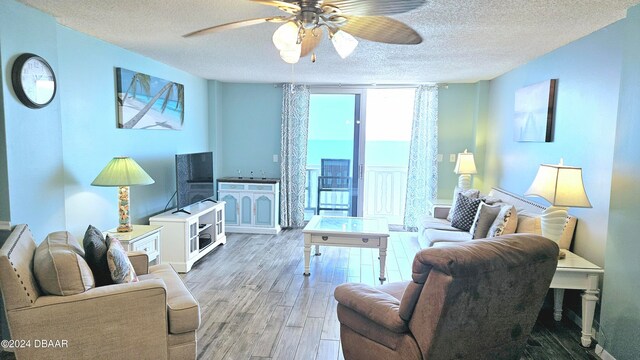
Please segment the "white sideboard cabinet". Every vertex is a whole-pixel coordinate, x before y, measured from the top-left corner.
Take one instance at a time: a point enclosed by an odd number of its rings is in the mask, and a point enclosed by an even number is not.
[[[279,222],[279,205],[280,183],[278,179],[255,179],[221,178],[218,182],[218,199],[227,203],[225,210],[225,222],[227,231],[239,233],[272,234],[277,234],[281,230]]]
[[[170,263],[176,271],[183,273],[188,272],[196,261],[202,258],[217,246],[226,243],[225,226],[225,204],[222,200],[215,203],[206,201],[183,208],[188,213],[171,210],[149,218],[150,225],[163,225],[160,256],[162,263]]]

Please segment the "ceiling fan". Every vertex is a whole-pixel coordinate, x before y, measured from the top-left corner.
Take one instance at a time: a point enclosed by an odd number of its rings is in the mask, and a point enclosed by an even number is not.
[[[423,5],[427,0],[258,0],[248,0],[256,3],[277,7],[289,15],[250,19],[218,25],[202,29],[183,35],[183,37],[191,37],[265,23],[284,23],[273,33],[273,42],[285,62],[293,64],[298,62],[300,58],[312,54],[311,59],[315,62],[314,50],[322,40],[324,28],[340,57],[346,58],[353,52],[358,43],[355,37],[371,41],[392,44],[418,44],[422,42],[422,38],[414,29],[399,21],[386,16],[410,11]]]

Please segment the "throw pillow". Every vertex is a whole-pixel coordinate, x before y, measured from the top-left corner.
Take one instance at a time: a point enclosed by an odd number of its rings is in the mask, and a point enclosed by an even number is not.
[[[451,222],[452,220],[453,213],[454,213],[457,206],[457,204],[458,194],[462,193],[464,195],[470,198],[475,199],[479,198],[480,194],[480,191],[476,189],[470,189],[462,191],[459,187],[456,186],[454,190],[453,200],[452,202],[452,206],[447,216],[447,220]]]
[[[138,278],[124,248],[118,240],[107,235],[107,239],[106,240],[109,245],[107,255],[108,266],[110,271],[110,276],[115,283],[124,283],[137,282]]]
[[[507,204],[501,206],[501,210],[494,221],[489,230],[486,237],[489,238],[515,233],[517,226],[517,214],[515,206]]]
[[[494,221],[498,215],[501,209],[501,205],[489,205],[483,202],[479,206],[473,223],[470,230],[473,239],[480,239],[485,238],[488,232]]]
[[[452,216],[451,226],[460,229],[464,231],[469,231],[472,225],[475,218],[475,215],[479,206],[482,201],[481,199],[476,199],[466,196],[462,193],[459,193],[456,203],[456,208]]]
[[[94,287],[94,279],[90,268],[82,256],[84,252],[77,242],[69,232],[62,231],[49,234],[37,248],[34,254],[33,263],[34,275],[42,291],[46,294],[63,296],[76,294],[84,292]]]
[[[107,252],[108,248],[102,233],[98,229],[91,225],[90,224],[84,235],[83,244],[85,252],[85,259],[93,273],[96,287],[113,284],[110,274],[107,262]]]
[[[541,227],[541,219],[540,214],[534,214],[529,212],[523,211],[518,211],[518,216],[517,233],[528,233],[540,235],[542,234]]]

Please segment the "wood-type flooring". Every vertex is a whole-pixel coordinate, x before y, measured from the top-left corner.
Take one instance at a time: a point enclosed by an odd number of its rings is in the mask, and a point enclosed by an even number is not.
[[[339,323],[336,314],[336,302],[332,294],[336,286],[345,282],[359,282],[378,285],[379,264],[377,250],[352,248],[321,247],[322,255],[311,259],[311,276],[303,277],[303,236],[301,230],[288,230],[275,235],[227,234],[227,244],[217,248],[197,263],[189,273],[181,275],[187,286],[200,303],[202,320],[198,333],[198,358],[208,360],[311,359],[326,360],[343,359],[340,343]],[[586,349],[580,346],[580,329],[568,320],[556,323],[552,317],[551,301],[547,301],[533,330],[521,359],[550,359],[557,360],[598,359],[593,347]],[[387,260],[387,281],[402,281],[411,279],[411,264],[415,253],[421,249],[414,233],[391,232]],[[13,359],[13,354],[1,353],[0,360]]]

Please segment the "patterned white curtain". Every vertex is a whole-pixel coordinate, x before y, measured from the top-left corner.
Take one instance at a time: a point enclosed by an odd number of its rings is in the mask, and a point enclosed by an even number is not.
[[[304,202],[306,177],[307,140],[310,97],[309,87],[301,85],[285,84],[283,88],[283,103],[281,133],[281,191],[280,198],[281,216],[280,223],[283,228],[298,228],[304,226]]]
[[[408,170],[407,190],[404,220],[404,226],[408,231],[417,229],[420,219],[427,211],[427,200],[437,198],[438,165],[437,160],[438,146],[438,86],[423,85],[416,88],[414,111]]]

